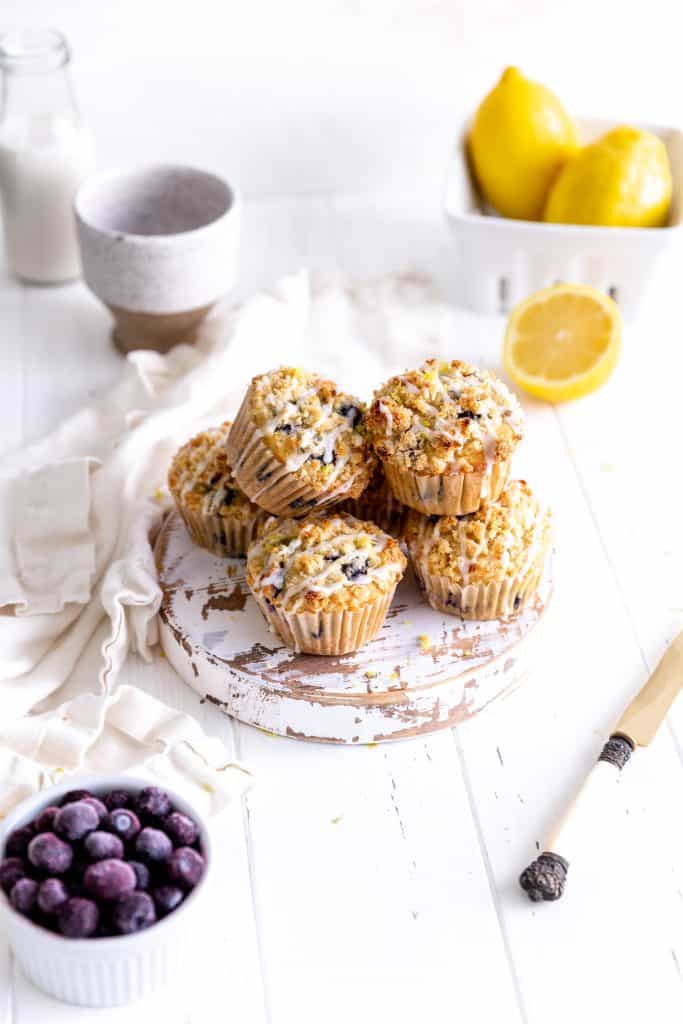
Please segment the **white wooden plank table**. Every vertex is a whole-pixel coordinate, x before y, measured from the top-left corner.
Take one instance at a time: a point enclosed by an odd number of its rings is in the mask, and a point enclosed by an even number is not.
[[[565,899],[556,905],[531,905],[515,881],[552,821],[592,762],[617,715],[683,622],[680,458],[682,347],[675,264],[659,282],[639,323],[627,327],[622,361],[611,383],[596,395],[556,410],[525,399],[529,425],[517,468],[553,499],[557,542],[557,586],[544,665],[525,686],[466,725],[423,739],[356,750],[270,737],[226,718],[180,684],[163,658],[148,666],[132,657],[124,677],[198,717],[204,728],[252,766],[260,781],[242,805],[221,816],[216,829],[224,872],[211,933],[195,937],[206,951],[206,977],[148,1005],[113,1011],[75,1010],[43,997],[24,980],[0,944],[0,1024],[148,1022],[152,1012],[169,1024],[198,1024],[232,1018],[241,1024],[337,1022],[492,1021],[565,1024],[599,1020],[679,1022],[683,1014],[683,763],[683,704],[676,709],[649,752],[639,752],[620,780],[614,801],[571,871]],[[247,201],[240,297],[303,265],[338,269],[361,276],[410,267],[432,273],[452,297],[457,291],[449,272],[449,240],[436,212],[406,195],[340,194]],[[57,289],[22,288],[4,277],[0,281],[0,435],[5,448],[36,438],[115,380],[122,364],[109,343],[107,315],[80,284]],[[504,324],[463,313],[452,353],[496,366]]]

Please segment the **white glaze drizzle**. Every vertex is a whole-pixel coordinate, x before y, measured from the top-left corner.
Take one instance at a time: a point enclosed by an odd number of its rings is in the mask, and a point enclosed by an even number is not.
[[[368,565],[365,571],[351,580],[341,570],[341,564],[356,559],[366,560],[374,554],[378,554],[385,548],[388,538],[378,535],[369,534],[365,531],[356,531],[338,534],[306,549],[306,554],[334,555],[317,574],[303,578],[296,583],[287,584],[287,576],[302,548],[301,537],[295,537],[286,545],[273,550],[266,558],[263,570],[257,581],[259,590],[273,584],[279,591],[280,603],[287,606],[289,611],[297,611],[303,603],[303,592],[313,591],[324,596],[328,596],[345,587],[367,585],[373,582],[393,579],[399,574],[396,565],[392,563],[381,565]],[[342,543],[353,542],[370,537],[373,547],[341,552],[334,551]],[[253,548],[252,557],[259,557],[266,537]],[[327,579],[336,571],[340,578],[332,580]]]

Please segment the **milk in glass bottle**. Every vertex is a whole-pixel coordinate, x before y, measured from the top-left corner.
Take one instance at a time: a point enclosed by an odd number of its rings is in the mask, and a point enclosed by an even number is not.
[[[58,283],[79,277],[80,268],[72,204],[74,191],[93,165],[93,151],[91,139],[80,118],[69,75],[70,50],[66,38],[54,30],[31,29],[0,33],[0,198],[8,267],[14,275],[27,282]]]

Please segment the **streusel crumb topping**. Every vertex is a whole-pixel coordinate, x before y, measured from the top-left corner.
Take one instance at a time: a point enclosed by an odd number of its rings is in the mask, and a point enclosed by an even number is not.
[[[381,459],[389,460],[398,467],[415,473],[438,475],[485,470],[489,464],[509,458],[522,436],[522,410],[516,398],[494,374],[458,360],[448,362],[429,359],[418,369],[393,377],[376,392],[368,417],[368,428],[375,448]]]
[[[402,576],[407,563],[398,543],[373,523],[362,521],[343,513],[328,515],[314,513],[303,519],[269,520],[261,537],[249,547],[247,565],[247,581],[250,587],[272,605],[287,612],[314,611],[355,610],[387,594]]]
[[[254,378],[251,388],[250,410],[258,432],[270,451],[292,472],[299,472],[304,480],[316,490],[337,489],[341,493],[352,489],[358,493],[363,489],[375,464],[365,425],[366,408],[357,398],[339,391],[333,382],[298,368],[284,367]]]
[[[229,420],[218,426],[207,430],[193,437],[177,451],[171,462],[168,475],[169,488],[177,504],[193,513],[211,516],[218,515],[231,518],[244,522],[264,512],[251,502],[241,490],[234,479],[225,451],[225,444],[231,425]]]
[[[422,565],[428,574],[442,576],[462,586],[523,576],[534,566],[540,554],[542,558],[550,542],[551,515],[549,510],[541,506],[524,480],[515,480],[508,484],[496,503],[484,501],[477,512],[462,516],[426,517],[411,512],[404,535],[411,557],[416,565]]]

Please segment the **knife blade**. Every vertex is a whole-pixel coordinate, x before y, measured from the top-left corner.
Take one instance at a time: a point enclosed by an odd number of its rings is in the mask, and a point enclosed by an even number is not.
[[[629,739],[634,746],[646,747],[650,744],[675,699],[683,687],[683,631],[668,647],[649,679],[623,713],[613,733]]]

